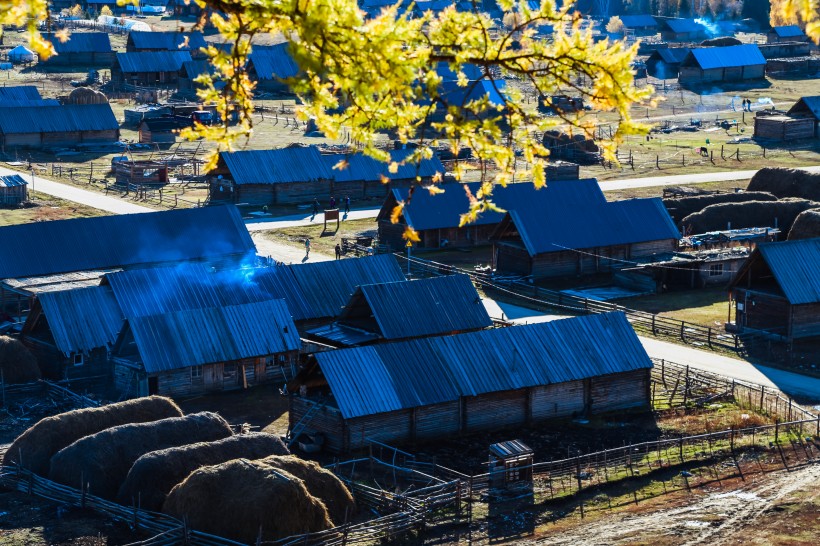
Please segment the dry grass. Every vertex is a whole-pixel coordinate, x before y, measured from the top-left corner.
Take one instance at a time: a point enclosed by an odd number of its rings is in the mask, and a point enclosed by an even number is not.
[[[35,222],[99,216],[105,213],[93,208],[56,198],[37,192],[30,192],[30,201],[33,206],[21,208],[6,208],[0,209],[0,226],[12,225]]]
[[[749,410],[741,409],[733,404],[724,402],[718,402],[700,411],[693,412],[690,410],[686,413],[681,413],[675,410],[669,410],[662,413],[657,420],[658,428],[667,434],[675,434],[694,435],[726,430],[732,428],[738,429],[773,424],[774,420]]]

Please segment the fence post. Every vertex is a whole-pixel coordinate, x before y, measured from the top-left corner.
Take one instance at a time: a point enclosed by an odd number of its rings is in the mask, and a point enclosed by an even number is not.
[[[724,151],[724,145],[721,145],[721,159],[724,160],[725,160]]]
[[[682,320],[681,322],[680,333],[680,337],[682,341],[685,341],[685,334],[684,330],[685,324]]]
[[[707,330],[707,343],[710,348],[712,348],[711,339],[711,335],[712,331],[711,327],[708,327]]]
[[[656,168],[659,169],[660,169],[659,162],[659,155],[656,154]]]

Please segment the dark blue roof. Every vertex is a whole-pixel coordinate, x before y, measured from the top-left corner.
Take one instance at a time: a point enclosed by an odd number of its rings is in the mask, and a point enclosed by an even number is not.
[[[128,324],[133,335],[145,372],[154,373],[206,364],[230,362],[298,350],[301,346],[299,335],[284,301],[280,300],[269,301],[214,308],[184,310],[160,315],[129,318]]]
[[[171,51],[161,50],[155,51],[143,51],[119,53],[116,54],[115,61],[123,73],[162,72],[175,72],[180,70],[185,62],[192,60],[191,56],[189,51],[183,51],[173,50]]]
[[[265,150],[250,150],[231,152],[221,152],[220,158],[230,172],[232,180],[238,185],[247,184],[271,184],[325,180],[332,180],[333,172],[321,155],[319,149],[314,146],[294,146],[285,148]]]
[[[22,86],[16,86],[0,87],[0,103],[1,103],[7,100],[37,100],[42,99],[39,91],[36,86],[30,85],[24,85]]]
[[[14,175],[8,175],[0,176],[0,187],[11,187],[24,186],[29,183],[20,175],[16,174]]]
[[[652,368],[652,363],[624,314],[617,312],[558,320],[546,323],[495,329],[450,336],[424,338],[408,341],[317,353],[315,357],[345,419],[453,401],[463,397],[560,383],[604,375]]]
[[[107,131],[118,130],[119,126],[110,104],[70,104],[62,105],[50,100],[36,100],[11,108],[3,108],[0,117],[0,132],[7,134],[45,133],[89,131]]]
[[[214,260],[255,254],[255,247],[236,207],[232,206],[216,206],[201,208],[42,222],[0,227],[0,279],[49,275],[58,273],[150,265],[190,260]]]
[[[619,16],[621,20],[626,28],[648,28],[657,27],[658,25],[657,21],[651,15],[645,14],[640,14],[638,15],[623,15]]]
[[[72,32],[67,41],[63,42],[53,34],[44,34],[43,38],[51,42],[57,54],[84,53],[110,53],[112,50],[108,33],[102,32]]]
[[[803,30],[799,26],[795,25],[786,25],[784,26],[777,26],[772,28],[772,30],[777,36],[782,37],[804,37],[806,36]]]
[[[765,65],[766,61],[762,53],[756,44],[744,44],[738,45],[719,47],[694,48],[690,52],[683,64],[688,65],[697,64],[701,69],[705,70],[719,68],[726,68],[759,65]]]
[[[706,32],[706,27],[692,19],[677,19],[674,18],[670,19],[665,19],[661,21],[661,25],[665,25],[674,32],[679,33],[691,33]]]
[[[197,50],[208,46],[202,33],[197,31],[189,32],[160,32],[138,31],[130,31],[128,38],[128,45],[137,50],[152,50],[185,51]]]
[[[477,330],[491,326],[492,321],[469,277],[465,275],[451,275],[417,280],[365,285],[360,286],[339,318],[340,323],[345,324],[352,320],[361,319],[362,312],[375,321],[380,335],[386,340],[448,334],[459,331]]]
[[[493,82],[485,79],[475,81],[471,81],[464,87],[459,86],[456,81],[443,81],[439,84],[438,93],[449,105],[460,106],[473,101],[480,100],[487,97],[492,105],[499,106],[503,106],[505,102],[501,94],[504,90],[506,84],[504,80],[496,80]]]
[[[761,244],[756,248],[768,265],[774,276],[790,303],[796,305],[803,304],[820,303],[820,238],[808,239]]]
[[[595,179],[571,181],[555,181],[548,183],[547,187],[534,193],[532,198],[521,202],[510,208],[508,214],[517,229],[525,247],[531,256],[570,249],[583,249],[658,240],[679,239],[680,234],[660,198],[636,199],[607,202]]]
[[[659,48],[650,55],[650,58],[659,57],[664,63],[671,64],[679,64],[684,60],[691,50],[688,48]]]
[[[279,79],[290,78],[299,74],[299,68],[289,51],[289,44],[284,43],[269,47],[255,47],[252,51],[249,57],[249,62],[253,64],[256,74],[259,79]]]
[[[404,150],[394,150],[390,152],[391,161],[399,163],[397,172],[393,173],[389,172],[389,165],[361,153],[349,154],[330,154],[321,156],[331,172],[334,182],[382,181],[384,179],[391,180],[413,180],[418,176],[422,178],[430,178],[438,174],[443,177],[445,169],[438,157],[423,160],[417,165],[412,163],[400,164],[412,151]],[[347,161],[347,166],[343,168],[335,168],[340,161]]]

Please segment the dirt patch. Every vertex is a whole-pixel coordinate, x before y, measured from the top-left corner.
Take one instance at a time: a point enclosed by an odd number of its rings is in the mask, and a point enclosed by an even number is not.
[[[204,411],[216,411],[230,423],[236,425],[247,423],[251,430],[264,432],[276,435],[283,435],[287,432],[288,424],[288,398],[280,394],[279,389],[281,385],[265,385],[254,388],[207,395],[189,399],[177,400],[178,405],[183,409],[186,414]]]

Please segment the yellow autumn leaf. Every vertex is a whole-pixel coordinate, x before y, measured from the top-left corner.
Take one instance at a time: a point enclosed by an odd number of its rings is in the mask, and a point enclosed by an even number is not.
[[[404,208],[404,201],[399,201],[396,206],[392,209],[391,213],[390,220],[393,225],[398,223]]]
[[[403,233],[402,238],[411,243],[416,243],[420,242],[420,238],[417,232],[412,228],[408,226],[405,229]]]

